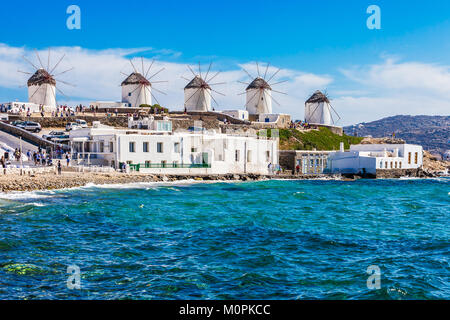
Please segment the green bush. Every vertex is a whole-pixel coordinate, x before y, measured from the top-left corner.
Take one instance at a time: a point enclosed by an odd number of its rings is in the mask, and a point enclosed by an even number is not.
[[[140,108],[147,108],[151,109],[149,110],[151,114],[156,114],[167,113],[169,112],[168,108],[163,107],[158,104],[150,105],[146,104],[142,104],[141,103]]]
[[[345,149],[347,149],[353,144],[359,144],[364,138],[345,135],[345,134],[341,136],[330,131],[330,129],[322,127],[317,130],[313,130],[306,132],[301,132],[295,129],[279,129],[280,147],[281,149],[290,150],[310,150],[314,149],[319,150],[338,150],[341,142],[344,142]],[[268,136],[272,136],[270,130],[268,130]]]

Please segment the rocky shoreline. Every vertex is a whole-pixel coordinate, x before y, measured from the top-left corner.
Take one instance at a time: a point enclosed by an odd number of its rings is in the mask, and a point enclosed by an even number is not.
[[[340,176],[316,175],[312,176],[292,175],[267,175],[245,174],[207,175],[160,175],[133,173],[129,174],[119,173],[93,173],[71,172],[63,172],[60,176],[53,173],[42,173],[30,175],[0,175],[0,192],[6,193],[17,191],[26,191],[53,190],[80,187],[90,184],[105,185],[140,183],[162,182],[191,181],[256,181],[276,179],[297,180],[313,179],[332,180],[356,180],[362,178],[357,176]],[[423,174],[419,175],[411,175],[417,177],[430,178],[440,176],[433,174]],[[384,178],[400,178],[395,175],[391,177],[381,177]]]
[[[60,176],[53,173],[43,173],[32,175],[4,175],[0,176],[0,192],[25,191],[50,190],[81,187],[90,184],[102,185],[115,184],[119,184],[161,182],[168,182],[192,180],[197,181],[248,181],[265,180],[270,178],[270,176],[247,174],[235,175],[231,174],[225,175],[159,175],[132,173],[131,174],[117,173],[91,173],[63,172]]]

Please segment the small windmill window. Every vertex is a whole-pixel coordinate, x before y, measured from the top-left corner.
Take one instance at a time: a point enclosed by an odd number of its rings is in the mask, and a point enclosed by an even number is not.
[[[128,96],[131,96],[133,94],[130,92],[129,91]]]

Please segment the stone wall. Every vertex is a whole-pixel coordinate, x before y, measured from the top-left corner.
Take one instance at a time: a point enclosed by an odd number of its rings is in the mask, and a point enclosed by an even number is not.
[[[377,169],[376,172],[376,178],[392,179],[404,177],[425,177],[427,176],[423,170],[421,169]]]
[[[251,122],[238,119],[237,119],[226,114],[221,113],[217,112],[189,112],[185,113],[180,111],[179,112],[175,111],[176,112],[170,112],[169,116],[178,115],[186,115],[192,117],[190,118],[195,120],[204,119],[214,119],[218,120],[222,122],[226,119],[228,123],[235,124],[251,124],[249,123]]]
[[[128,118],[125,116],[119,116],[117,117],[113,116],[109,117],[105,116],[81,115],[74,117],[32,117],[28,118],[25,116],[10,116],[9,121],[11,122],[15,120],[30,121],[36,122],[40,124],[42,128],[64,128],[68,122],[73,122],[77,119],[85,120],[89,124],[87,125],[92,125],[92,121],[99,121],[103,124],[115,127],[128,127]]]
[[[46,148],[48,147],[52,148],[56,148],[57,144],[44,139],[32,133],[20,128],[11,125],[0,121],[0,130],[1,130],[10,134],[17,137],[22,137],[22,139],[30,143],[40,147],[42,148]],[[64,145],[59,145],[65,149],[68,149],[68,147]]]

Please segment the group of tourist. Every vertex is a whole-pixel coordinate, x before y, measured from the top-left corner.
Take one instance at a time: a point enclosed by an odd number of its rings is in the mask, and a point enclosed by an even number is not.
[[[310,129],[311,127],[311,125],[309,123],[299,120],[295,122],[293,122],[291,121],[290,125],[290,129],[297,129],[301,130]]]
[[[279,164],[275,164],[275,165],[271,163],[269,163],[268,168],[269,174],[273,174],[278,175],[282,173],[282,169],[280,165]]]
[[[65,152],[62,150],[56,150],[54,153],[48,152],[44,149],[39,148],[38,151],[34,151],[28,150],[26,153],[27,158],[26,162],[30,163],[34,163],[35,166],[53,166],[53,159],[58,159],[57,166],[59,170],[61,167],[61,159],[65,159],[67,167],[70,166],[71,156],[70,152]],[[5,152],[1,157],[0,164],[5,171],[8,165],[10,165],[12,160],[11,156],[9,152]],[[17,147],[12,155],[17,163],[22,159],[22,152]]]

